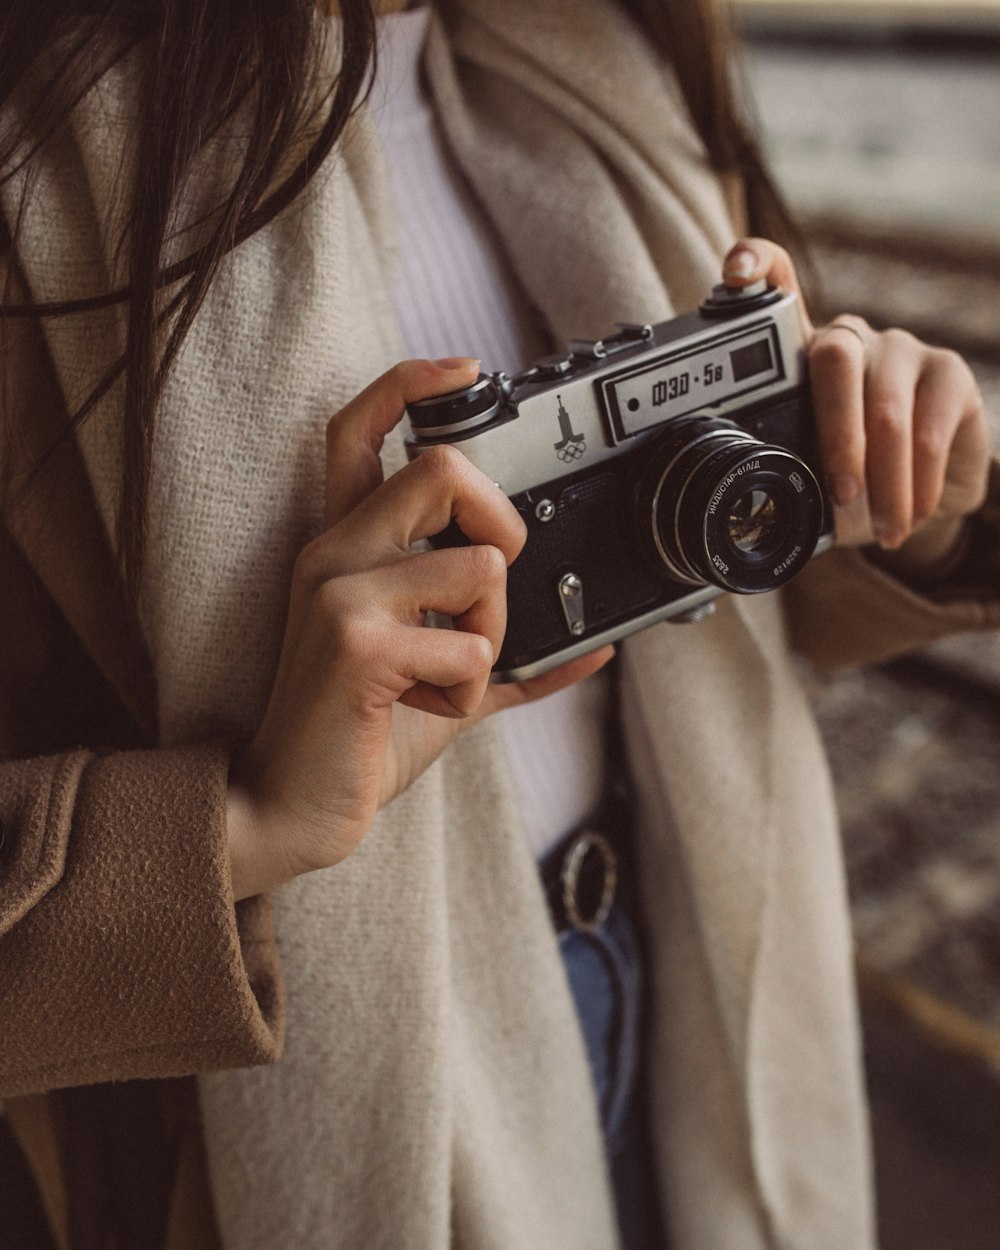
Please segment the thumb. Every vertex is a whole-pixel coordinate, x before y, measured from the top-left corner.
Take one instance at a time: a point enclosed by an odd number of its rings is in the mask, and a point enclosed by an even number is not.
[[[559,666],[537,677],[521,682],[489,685],[479,708],[466,724],[474,723],[500,710],[532,702],[565,688],[587,677],[603,668],[615,655],[615,648],[609,645]]]

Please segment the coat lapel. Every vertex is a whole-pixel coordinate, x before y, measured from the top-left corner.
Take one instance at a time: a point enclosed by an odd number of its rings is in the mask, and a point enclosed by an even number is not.
[[[155,698],[149,660],[137,626],[127,609],[118,571],[76,440],[66,434],[66,410],[45,341],[37,322],[21,321],[0,324],[7,396],[18,409],[10,414],[11,427],[19,433],[12,452],[10,483],[11,499],[7,523],[12,537],[93,661],[148,740],[156,736]]]

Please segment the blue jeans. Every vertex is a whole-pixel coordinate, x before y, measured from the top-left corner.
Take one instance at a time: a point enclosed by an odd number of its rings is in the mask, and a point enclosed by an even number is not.
[[[636,1094],[642,1080],[642,1019],[643,977],[638,937],[626,904],[619,896],[603,924],[592,934],[569,928],[559,935],[560,949],[581,1026],[598,1101],[623,1250],[665,1250],[667,1244],[660,1224],[645,1100]]]

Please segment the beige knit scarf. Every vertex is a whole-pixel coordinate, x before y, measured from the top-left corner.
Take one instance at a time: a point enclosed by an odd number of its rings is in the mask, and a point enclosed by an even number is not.
[[[277,1070],[204,1077],[202,1091],[218,1206],[229,1250],[443,1250],[455,1240],[467,1250],[608,1250],[614,1239],[586,1070],[496,734],[488,727],[466,739],[385,814],[357,857],[337,870],[297,882],[277,899],[278,928],[290,994],[286,1055]],[[310,246],[277,245],[286,273],[281,283],[250,254],[236,262],[254,269],[231,282],[242,309],[253,291],[254,331],[234,335],[235,300],[222,309],[199,363],[179,369],[170,446],[183,459],[160,484],[177,502],[152,510],[166,521],[153,540],[165,563],[153,573],[158,657],[177,656],[160,676],[167,733],[209,729],[206,712],[237,709],[250,725],[265,685],[232,689],[251,644],[261,673],[269,673],[284,605],[283,580],[294,550],[319,521],[322,483],[321,430],[326,416],[399,353],[385,301],[385,241],[372,233],[370,210],[384,195],[374,142],[363,124],[289,231]],[[677,106],[673,87],[611,4],[534,3],[458,5],[432,37],[427,66],[441,119],[472,186],[496,221],[525,289],[561,337],[601,334],[616,319],[661,319],[701,297],[732,234],[721,197]],[[223,406],[236,378],[254,413],[237,413],[228,454],[205,461],[200,446],[208,397],[192,407],[189,378],[210,378]],[[246,354],[220,379],[219,352]],[[200,646],[178,625],[202,621]],[[252,250],[276,246],[280,228]],[[266,367],[253,359],[267,342]]]

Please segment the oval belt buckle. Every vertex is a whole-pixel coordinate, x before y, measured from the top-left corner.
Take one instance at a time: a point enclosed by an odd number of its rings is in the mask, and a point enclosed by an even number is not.
[[[576,837],[567,852],[561,869],[562,897],[566,917],[569,924],[582,933],[591,933],[600,927],[607,918],[615,897],[617,882],[617,856],[606,838],[594,831],[584,830]],[[600,876],[595,875],[598,868],[602,871]],[[600,891],[595,888],[600,883]]]

